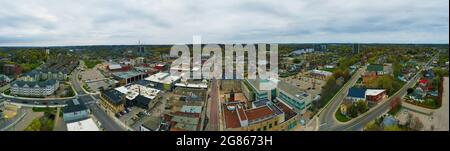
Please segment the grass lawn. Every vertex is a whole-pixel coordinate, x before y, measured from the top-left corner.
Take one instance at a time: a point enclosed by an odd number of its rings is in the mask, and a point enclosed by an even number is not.
[[[342,122],[346,122],[350,120],[350,118],[348,118],[348,117],[344,115],[338,110],[337,112],[336,110],[335,116],[338,121]]]

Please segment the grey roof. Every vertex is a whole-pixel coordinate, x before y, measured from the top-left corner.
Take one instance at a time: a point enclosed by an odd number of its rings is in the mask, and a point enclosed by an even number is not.
[[[115,104],[117,104],[121,102],[122,100],[122,96],[123,98],[124,94],[114,89],[109,89],[111,90],[107,90],[103,92],[104,96],[107,97],[107,100]]]
[[[70,113],[80,111],[87,110],[87,108],[84,103],[85,102],[80,101],[76,99],[69,101],[67,101],[67,107],[66,105],[63,109],[63,113]]]
[[[54,85],[57,83],[57,80],[53,79],[49,79],[51,80],[41,81],[27,81],[19,80],[12,82],[11,86],[13,86],[17,84],[17,86],[22,87],[26,85],[28,85],[30,87],[35,87],[37,85],[40,87],[44,87]]]
[[[149,120],[148,120],[142,124],[142,126],[148,129],[155,131],[159,129],[161,124],[162,118],[158,117],[149,117]]]

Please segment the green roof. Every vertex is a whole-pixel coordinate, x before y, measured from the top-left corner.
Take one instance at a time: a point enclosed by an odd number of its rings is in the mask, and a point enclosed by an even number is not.
[[[372,64],[374,65],[370,65],[367,67],[367,71],[371,71],[369,72],[375,71],[376,72],[383,71],[383,66],[378,64]]]

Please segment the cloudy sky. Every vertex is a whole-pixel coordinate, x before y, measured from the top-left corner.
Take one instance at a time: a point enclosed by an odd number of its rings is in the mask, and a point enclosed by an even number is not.
[[[147,44],[158,44],[191,43],[193,36],[202,36],[202,43],[254,43],[258,42],[279,43],[342,42],[395,43],[449,43],[449,0],[443,0],[224,0],[220,1],[206,0],[89,0],[82,1],[76,0],[0,0],[0,46],[28,46],[79,45],[116,44],[136,44],[139,40]]]

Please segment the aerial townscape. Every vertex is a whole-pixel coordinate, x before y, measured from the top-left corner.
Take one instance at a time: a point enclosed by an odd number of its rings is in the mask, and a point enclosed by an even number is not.
[[[306,43],[278,44],[278,79],[251,78],[237,79],[186,79],[179,75],[171,74],[171,71],[188,71],[199,70],[188,66],[171,66],[178,57],[170,56],[171,45],[145,45],[140,42],[136,45],[92,45],[86,46],[0,47],[0,131],[449,131],[449,44],[385,44],[363,43]],[[201,57],[201,64],[207,63],[208,57]],[[267,85],[274,85],[267,90]],[[192,51],[193,45],[188,47]]]

